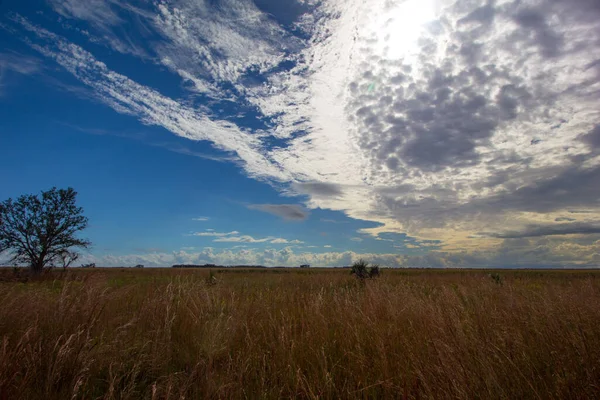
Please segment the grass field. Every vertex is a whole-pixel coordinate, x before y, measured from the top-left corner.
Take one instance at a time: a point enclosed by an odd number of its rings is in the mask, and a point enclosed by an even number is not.
[[[56,271],[37,280],[24,282],[22,271],[0,270],[0,399],[105,399],[315,398],[334,399],[367,398],[571,399],[600,398],[600,271],[500,271],[494,280],[488,271],[384,270],[382,277],[361,283],[344,270],[298,269],[212,270],[216,279],[210,279],[208,270],[143,269],[108,269]]]

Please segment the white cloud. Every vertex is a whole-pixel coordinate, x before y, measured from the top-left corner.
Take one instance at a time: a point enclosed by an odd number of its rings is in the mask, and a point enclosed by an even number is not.
[[[305,242],[298,240],[289,240],[282,238],[278,238],[270,236],[265,238],[255,238],[249,235],[244,235],[240,236],[232,236],[220,237],[214,240],[214,242],[218,242],[247,243],[265,243],[267,242],[273,244],[300,244]]]
[[[198,221],[202,222],[207,221],[211,218],[207,217],[197,217],[192,219],[194,221]]]
[[[40,60],[34,57],[28,56],[22,54],[11,52],[0,52],[0,70],[10,70],[20,74],[27,75],[33,74],[37,72],[42,68],[42,64]]]
[[[211,237],[223,237],[235,235],[239,234],[239,232],[237,231],[233,231],[225,233],[226,232],[215,232],[211,229],[207,229],[206,232],[198,232],[192,233],[192,236]]]
[[[305,242],[296,239],[294,240],[289,240],[281,238],[277,238],[270,241],[271,244],[302,244]]]
[[[128,18],[122,18],[121,13],[125,12],[129,18],[135,18],[137,28],[147,30],[145,19],[152,18],[152,14],[125,1],[113,0],[88,0],[84,1],[74,0],[47,0],[56,12],[66,19],[86,20],[98,32],[97,36],[92,35],[86,30],[72,27],[67,23],[63,21],[63,26],[77,31],[86,37],[93,43],[99,43],[107,46],[121,53],[134,55],[138,57],[149,58],[148,53],[140,43],[136,43],[128,34],[126,30],[118,30],[114,29],[128,24]]]
[[[216,238],[212,242],[225,243],[260,243],[283,244],[303,244],[304,242],[297,239],[291,240],[270,236],[263,238],[255,238],[249,235],[240,235],[240,232],[236,231],[226,232],[216,232],[212,229],[208,229],[204,232],[196,232],[191,234],[191,236],[210,237]]]
[[[244,235],[240,236],[233,236],[221,237],[214,240],[214,242],[218,242],[247,243],[263,243],[272,240],[272,238],[271,237],[263,238],[255,238],[249,235]]]
[[[91,22],[97,25],[115,25],[124,22],[113,8],[113,7],[118,5],[118,2],[110,0],[90,0],[83,2],[76,0],[48,0],[55,10],[64,17],[68,18],[83,19]]]
[[[162,63],[185,80],[192,82],[198,91],[219,98],[224,97],[222,89],[216,87],[219,82],[228,82],[234,84],[238,90],[244,91],[245,87],[239,84],[240,79],[250,69],[264,73],[277,66],[285,57],[286,50],[296,47],[298,41],[288,34],[266,14],[260,11],[253,1],[245,0],[226,0],[218,7],[212,7],[204,1],[176,1],[172,3],[163,2],[158,5],[153,22],[154,28],[169,40],[157,46],[156,50]]]

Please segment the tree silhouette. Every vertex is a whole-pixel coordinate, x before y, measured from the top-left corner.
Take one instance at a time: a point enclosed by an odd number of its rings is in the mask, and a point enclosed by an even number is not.
[[[73,188],[59,189],[55,187],[47,191],[43,191],[40,195],[22,195],[14,202],[11,198],[0,203],[0,252],[8,250],[12,255],[12,262],[29,264],[34,273],[39,273],[47,266],[55,265],[59,261],[63,266],[73,258],[77,259],[76,253],[69,249],[75,247],[86,248],[90,246],[90,241],[76,238],[75,234],[88,226],[88,218],[82,215],[83,209],[75,204],[77,194]]]

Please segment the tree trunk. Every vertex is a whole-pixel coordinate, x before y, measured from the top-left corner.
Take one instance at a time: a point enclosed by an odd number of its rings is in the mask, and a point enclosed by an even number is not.
[[[31,270],[34,275],[38,275],[42,273],[43,269],[43,263],[39,262],[35,262],[31,264]]]

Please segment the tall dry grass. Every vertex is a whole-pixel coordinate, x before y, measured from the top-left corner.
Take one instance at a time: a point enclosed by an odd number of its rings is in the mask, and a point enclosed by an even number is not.
[[[559,399],[600,397],[600,274],[583,272],[501,272],[501,285],[484,271],[385,271],[381,278],[361,284],[346,271],[286,270],[216,271],[216,282],[209,280],[207,270],[98,270],[58,273],[35,282],[0,282],[0,399],[43,399],[227,398],[411,398]]]

